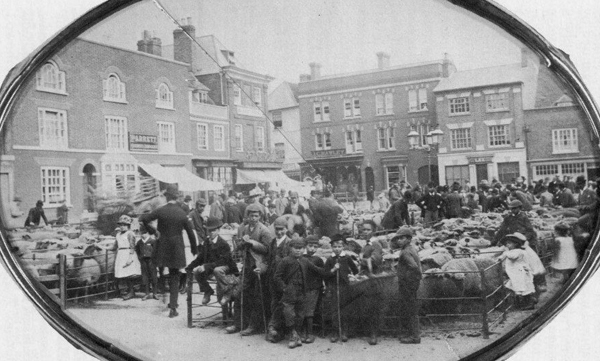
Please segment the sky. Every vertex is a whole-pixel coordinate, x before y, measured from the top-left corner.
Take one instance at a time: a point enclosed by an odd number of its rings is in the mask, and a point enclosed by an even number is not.
[[[196,29],[196,36],[213,34],[230,50],[234,51],[239,65],[247,69],[276,77],[275,85],[282,80],[297,82],[300,74],[309,72],[309,63],[316,62],[322,64],[321,73],[325,75],[372,69],[377,67],[376,52],[383,51],[391,55],[390,65],[399,65],[438,60],[447,52],[459,70],[471,69],[518,62],[520,55],[519,45],[497,27],[457,7],[440,0],[328,0],[291,0],[287,1],[273,0],[158,0],[164,9],[178,21],[189,18]],[[103,22],[83,35],[84,38],[136,50],[143,30],[151,30],[162,40],[163,45],[172,44],[174,24],[152,1],[144,1]]]

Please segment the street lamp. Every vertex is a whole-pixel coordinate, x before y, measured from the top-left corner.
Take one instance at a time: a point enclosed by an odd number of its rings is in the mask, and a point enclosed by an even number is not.
[[[419,142],[420,134],[413,129],[407,135],[409,141],[410,149],[415,149],[417,148],[419,144]]]
[[[429,177],[430,182],[432,177],[431,162],[431,148],[435,147],[437,148],[441,142],[444,134],[438,127],[434,130],[429,132],[426,137],[427,138],[427,142],[429,146],[428,153],[428,161]]]

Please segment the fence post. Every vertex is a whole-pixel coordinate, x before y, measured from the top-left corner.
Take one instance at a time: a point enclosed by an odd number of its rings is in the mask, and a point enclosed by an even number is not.
[[[187,292],[187,325],[188,329],[193,327],[192,316],[192,300],[193,278],[193,274],[191,270],[187,270],[186,272]]]
[[[64,311],[67,307],[66,292],[66,256],[63,254],[59,254],[59,287],[61,307],[62,307]]]
[[[108,263],[108,251],[109,250],[105,249],[105,293],[105,300],[108,300],[109,286],[109,276],[108,272],[109,268]]]
[[[481,279],[482,301],[482,327],[483,339],[489,339],[489,328],[487,315],[488,311],[488,296],[486,290],[486,284],[485,269],[480,270]]]

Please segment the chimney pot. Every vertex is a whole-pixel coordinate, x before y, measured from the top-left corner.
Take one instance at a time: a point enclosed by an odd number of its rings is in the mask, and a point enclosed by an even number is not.
[[[378,69],[384,69],[389,67],[390,65],[390,55],[387,53],[383,52],[380,52],[376,53],[378,60]]]
[[[309,65],[311,69],[311,80],[317,80],[321,75],[321,64],[319,63],[313,62],[309,64]]]

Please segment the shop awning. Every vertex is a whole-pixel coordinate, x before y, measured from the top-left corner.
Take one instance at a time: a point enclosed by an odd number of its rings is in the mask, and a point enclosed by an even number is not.
[[[237,175],[236,184],[270,183],[274,185],[274,188],[284,189],[298,192],[300,196],[307,197],[313,188],[311,184],[297,181],[290,178],[281,170],[243,170],[237,169]]]
[[[178,190],[188,192],[215,190],[213,191],[223,190],[223,185],[219,182],[210,181],[199,177],[195,175],[183,167],[164,167],[158,164],[142,164],[140,163],[137,165],[152,177],[164,183],[178,184]]]

